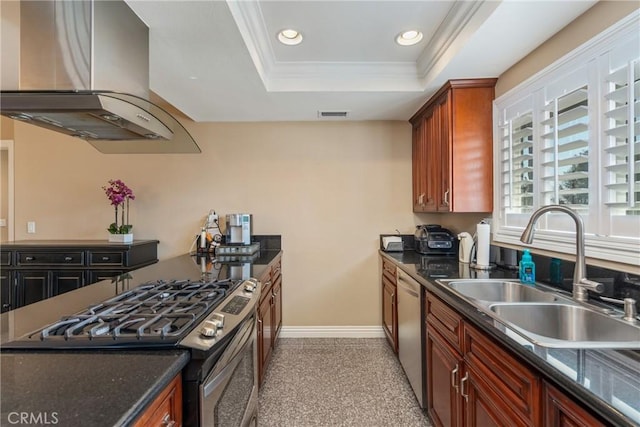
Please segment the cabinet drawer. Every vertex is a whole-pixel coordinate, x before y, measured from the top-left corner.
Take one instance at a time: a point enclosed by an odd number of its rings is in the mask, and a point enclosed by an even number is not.
[[[260,299],[261,303],[266,297],[271,296],[272,282],[271,267],[268,267],[263,273],[258,280],[261,282],[262,286]]]
[[[89,265],[112,266],[124,266],[126,257],[124,252],[90,252],[89,257]]]
[[[464,335],[462,318],[453,310],[431,293],[427,293],[426,304],[425,310],[428,324],[427,328],[432,328],[437,331],[457,350],[462,354],[463,340]]]
[[[395,284],[397,283],[396,278],[397,268],[395,264],[385,258],[382,258],[382,263],[383,271],[382,269],[383,276],[388,278],[388,279],[391,283]]]
[[[535,403],[539,401],[541,387],[539,377],[512,355],[495,344],[486,336],[469,325],[464,324],[464,361],[475,370],[488,386],[492,388],[498,395],[504,397],[503,403],[509,406],[512,411],[519,415],[526,424],[534,426],[540,425],[541,418],[540,407]]]
[[[274,283],[280,278],[281,274],[281,259],[278,259],[272,267],[271,270],[271,279]]]
[[[17,252],[17,266],[60,266],[64,265],[79,266],[84,266],[84,251],[72,251],[68,252]]]

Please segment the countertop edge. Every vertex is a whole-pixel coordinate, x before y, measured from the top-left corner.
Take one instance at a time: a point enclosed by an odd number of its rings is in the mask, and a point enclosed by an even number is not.
[[[388,255],[384,251],[379,250],[380,255],[392,262],[399,268],[416,280],[423,286],[435,294],[456,309],[472,322],[472,324],[495,339],[506,348],[535,369],[547,380],[551,382],[565,392],[574,397],[603,419],[616,425],[633,427],[638,425],[616,409],[584,388],[578,386],[572,381],[562,375],[558,375],[558,370],[536,358],[527,350],[522,347],[514,345],[512,341],[502,332],[496,328],[489,327],[476,308],[445,288],[430,280],[418,275],[404,264]]]

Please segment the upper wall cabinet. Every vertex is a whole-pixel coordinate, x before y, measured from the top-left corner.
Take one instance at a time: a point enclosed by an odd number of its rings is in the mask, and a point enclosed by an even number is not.
[[[491,212],[493,208],[492,153],[492,102],[494,98],[494,87],[497,79],[466,79],[449,81],[410,119],[413,129],[413,212]]]

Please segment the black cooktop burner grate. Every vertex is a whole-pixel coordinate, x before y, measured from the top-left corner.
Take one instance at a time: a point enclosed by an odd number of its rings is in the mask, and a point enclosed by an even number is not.
[[[159,339],[174,342],[189,332],[196,322],[212,311],[239,282],[228,280],[210,282],[183,280],[149,282],[100,303],[91,306],[81,312],[71,316],[65,316],[59,321],[31,334],[29,338],[45,340],[89,340],[104,339],[141,341]]]

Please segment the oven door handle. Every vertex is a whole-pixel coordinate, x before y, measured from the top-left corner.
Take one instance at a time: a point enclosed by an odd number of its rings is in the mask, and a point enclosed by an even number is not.
[[[240,350],[237,351],[232,358],[221,371],[217,373],[215,377],[206,383],[203,388],[203,397],[207,397],[222,383],[230,376],[240,362],[241,358],[245,350],[255,341],[252,339],[255,329],[255,320],[251,325],[251,330],[249,334],[244,335],[251,337],[245,341]]]

